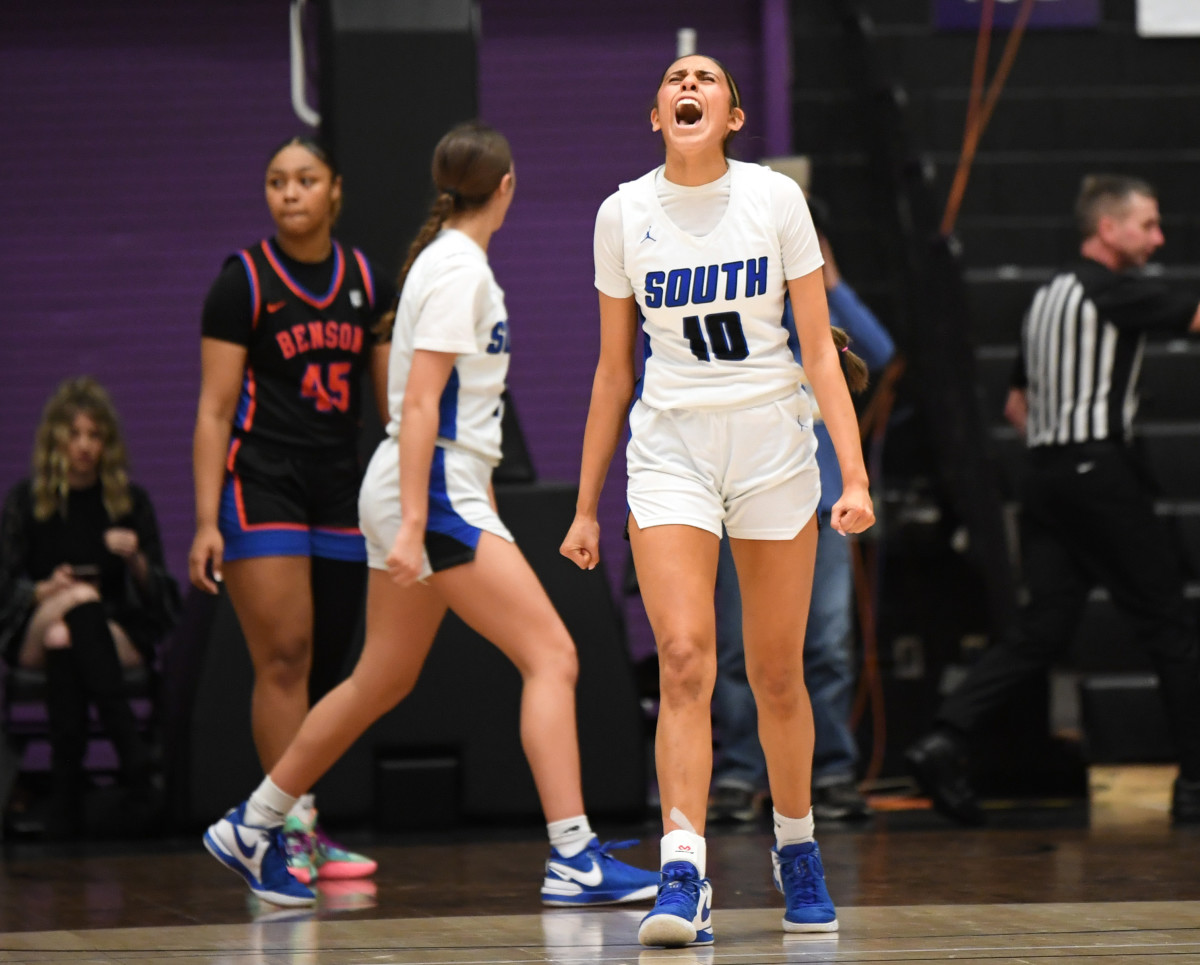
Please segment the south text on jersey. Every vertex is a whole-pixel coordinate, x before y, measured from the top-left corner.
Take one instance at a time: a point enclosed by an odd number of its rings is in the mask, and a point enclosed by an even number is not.
[[[767,290],[768,256],[690,268],[677,268],[666,271],[649,271],[645,277],[645,308],[673,307],[714,302],[720,293],[726,301],[739,298],[739,287],[744,288],[743,297],[748,298],[764,294]]]

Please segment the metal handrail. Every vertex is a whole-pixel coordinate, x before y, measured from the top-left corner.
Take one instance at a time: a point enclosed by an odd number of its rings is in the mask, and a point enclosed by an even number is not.
[[[306,89],[307,80],[303,31],[303,12],[308,0],[292,0],[290,8],[290,71],[292,107],[298,118],[304,123],[312,127],[320,126],[320,114],[307,102]]]

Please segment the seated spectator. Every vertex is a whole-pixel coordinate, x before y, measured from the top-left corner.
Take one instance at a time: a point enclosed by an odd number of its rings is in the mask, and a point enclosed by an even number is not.
[[[47,831],[54,836],[71,836],[80,830],[84,756],[87,742],[89,704],[94,704],[105,732],[117,752],[123,783],[140,793],[150,789],[151,757],[125,693],[123,668],[152,663],[154,645],[173,624],[178,606],[178,589],[165,567],[156,519],[146,491],[128,481],[125,449],[113,403],[104,388],[88,376],[64,381],[47,402],[35,439],[31,476],[10,489],[0,519],[0,651],[8,665],[45,671],[52,760],[52,799]]]

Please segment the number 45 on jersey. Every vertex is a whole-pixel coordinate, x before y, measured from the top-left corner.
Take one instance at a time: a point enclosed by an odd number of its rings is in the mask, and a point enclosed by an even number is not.
[[[332,362],[323,366],[317,363],[310,364],[306,367],[301,384],[301,396],[313,400],[317,412],[329,412],[335,410],[345,413],[349,410],[351,399],[351,387],[349,379],[351,362]]]

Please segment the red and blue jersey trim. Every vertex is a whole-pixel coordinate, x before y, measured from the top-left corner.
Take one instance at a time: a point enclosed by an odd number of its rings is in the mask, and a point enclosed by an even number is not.
[[[322,295],[317,295],[308,291],[290,276],[282,262],[276,257],[268,240],[264,240],[260,244],[265,257],[288,289],[301,300],[315,308],[324,309],[333,303],[343,282],[345,273],[345,259],[341,246],[336,240],[332,241],[335,261],[334,270],[329,289]]]
[[[248,250],[244,249],[237,253],[246,270],[250,286],[252,326],[257,326],[261,309],[261,289],[257,271],[253,259]]]
[[[252,427],[257,406],[257,386],[252,366],[247,365],[244,372],[243,384],[235,414],[234,424],[244,432],[248,432]]]
[[[369,307],[374,308],[375,304],[375,288],[369,265],[365,257],[359,249],[353,248],[352,250],[359,267],[360,272],[363,282]]]

